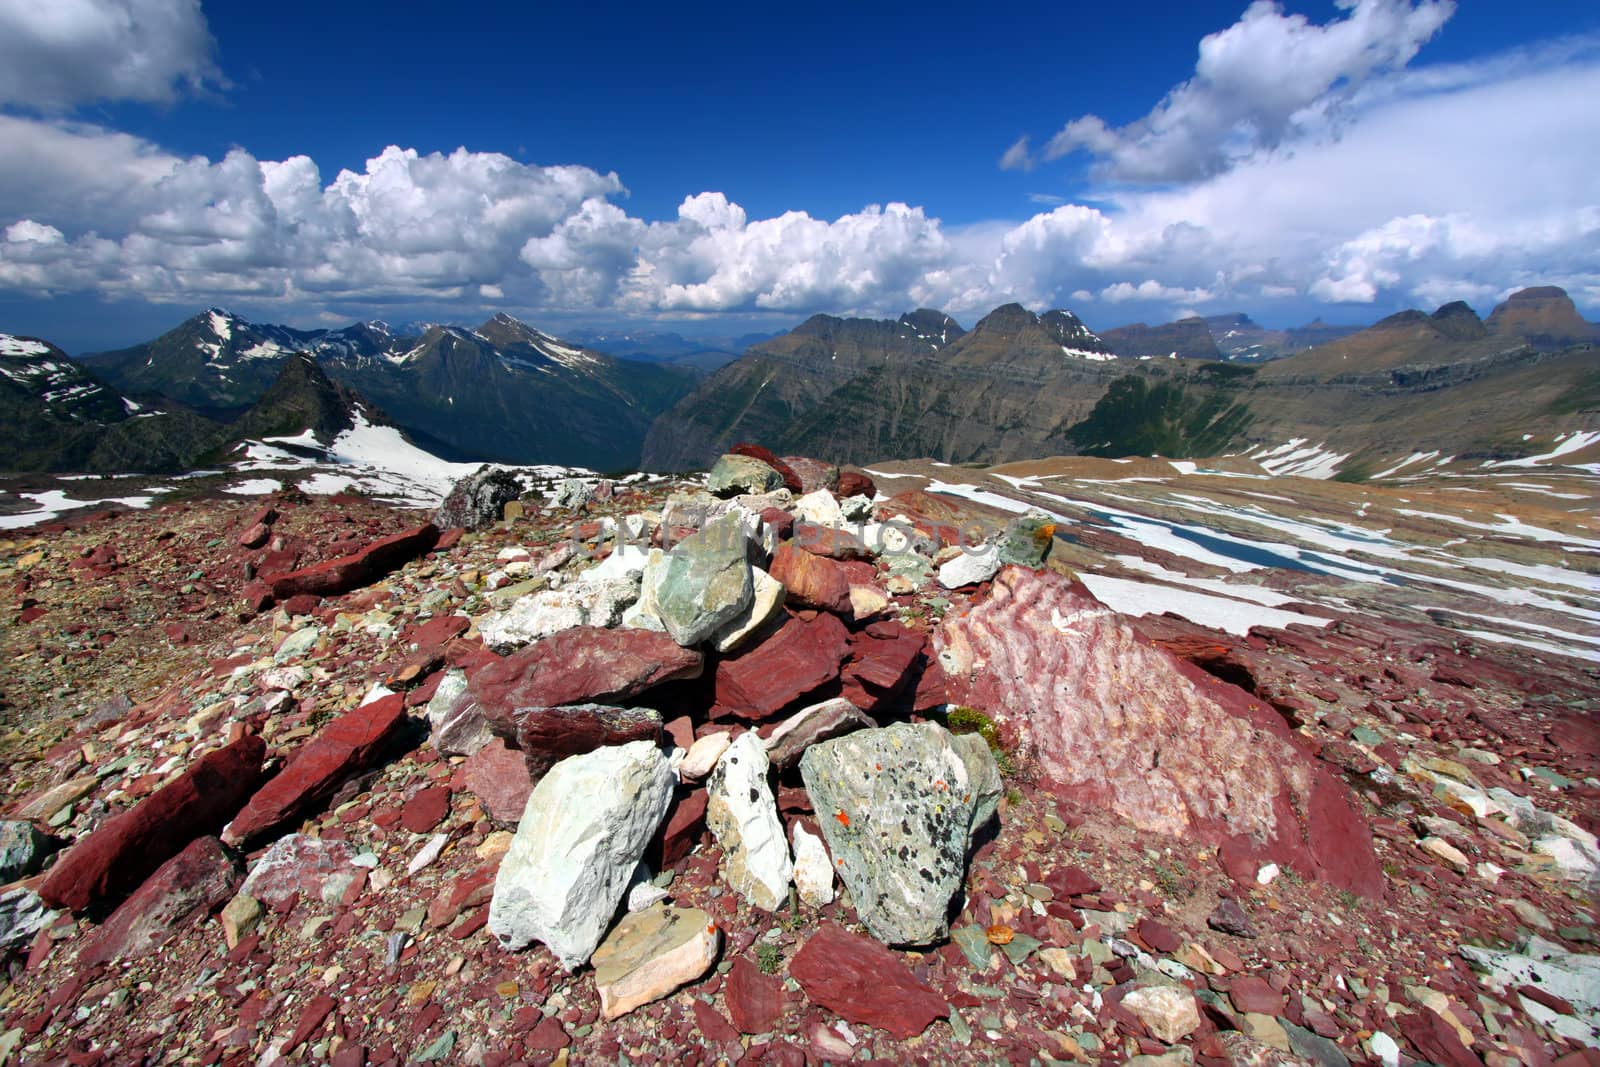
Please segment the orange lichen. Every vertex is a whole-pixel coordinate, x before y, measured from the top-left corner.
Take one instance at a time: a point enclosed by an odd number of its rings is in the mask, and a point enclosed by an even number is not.
[[[850,820],[848,815],[842,810],[840,810],[835,813],[835,817],[842,826],[849,827],[850,825]]]
[[[1000,924],[995,924],[987,928],[986,937],[991,944],[1003,946],[1010,943],[1015,935],[1013,929],[1008,926]]]

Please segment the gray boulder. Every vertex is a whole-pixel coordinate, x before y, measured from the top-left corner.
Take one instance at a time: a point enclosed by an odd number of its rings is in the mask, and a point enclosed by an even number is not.
[[[27,949],[40,930],[45,929],[59,914],[48,908],[37,894],[19,886],[0,892],[0,957]]]
[[[8,883],[28,876],[38,871],[54,848],[51,838],[42,833],[30,822],[23,820],[0,820],[0,884]]]
[[[595,488],[582,479],[570,478],[561,481],[556,487],[550,498],[551,505],[558,508],[577,509],[594,500]]]
[[[738,515],[725,515],[682,541],[667,554],[660,567],[649,570],[649,602],[668,633],[680,646],[689,647],[703,642],[748,611],[754,597],[754,581],[748,557],[749,542],[744,523]]]
[[[801,774],[837,870],[849,890],[860,919],[875,938],[891,945],[925,945],[947,937],[949,904],[962,885],[976,800],[962,753],[949,731],[934,723],[902,724],[856,732],[808,747],[800,761]]]
[[[756,458],[740,455],[726,454],[719,458],[708,475],[707,490],[714,495],[724,497],[739,495],[765,493],[782,487],[784,483],[781,474],[769,465]]]
[[[470,530],[485,529],[500,521],[506,504],[519,499],[523,490],[518,478],[509,471],[485,465],[473,473],[457,481],[433,515],[433,524],[441,529],[460,527]]]
[[[668,760],[654,744],[642,741],[600,749],[561,761],[535,786],[497,875],[487,927],[506,949],[521,949],[535,940],[546,944],[569,972],[587,961],[602,940],[648,844],[669,809],[674,783]]]

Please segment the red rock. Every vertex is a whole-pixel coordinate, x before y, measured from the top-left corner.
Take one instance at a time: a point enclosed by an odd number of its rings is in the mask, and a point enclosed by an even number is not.
[[[786,587],[786,603],[794,606],[815,608],[838,613],[850,613],[851,607],[848,575],[836,562],[803,550],[790,541],[779,544],[768,572]]]
[[[898,621],[876,623],[850,638],[850,657],[841,671],[842,694],[866,712],[874,712],[892,702],[914,678],[923,662],[926,645],[925,637],[908,629]]]
[[[792,514],[780,508],[771,507],[762,510],[760,517],[765,527],[770,530],[770,536],[779,541],[786,539],[792,534],[796,520]]]
[[[1444,1067],[1481,1067],[1483,1061],[1463,1043],[1451,1025],[1431,1010],[1422,1010],[1411,1014],[1401,1015],[1396,1020],[1399,1030],[1426,1060]]]
[[[710,1005],[696,999],[693,1003],[692,1011],[701,1034],[710,1041],[717,1043],[737,1042],[741,1033]]]
[[[1576,1013],[1575,1007],[1567,1000],[1534,986],[1525,984],[1518,987],[1516,991],[1522,996],[1541,1004],[1560,1014],[1570,1016]]]
[[[1078,583],[1053,573],[1007,566],[965,614],[945,621],[935,635],[935,648],[945,669],[950,700],[983,709],[995,717],[1007,742],[1032,753],[1043,784],[1073,803],[1109,808],[1139,828],[1221,846],[1226,843],[1369,897],[1382,897],[1385,881],[1373,848],[1371,832],[1342,783],[1296,745],[1282,718],[1271,706],[1150,644]]]
[[[832,922],[825,922],[792,959],[788,970],[810,1000],[850,1021],[876,1027],[902,1040],[918,1035],[935,1019],[949,1017],[949,1004],[935,990],[916,979],[901,956],[873,940],[850,933]]]
[[[490,729],[520,750],[525,761],[527,777],[535,784],[560,760],[606,747],[642,740],[659,741],[662,732],[659,714],[651,710],[622,708],[596,704],[560,707],[518,707],[489,717]]]
[[[641,630],[576,627],[548,636],[506,657],[497,658],[469,671],[469,692],[490,719],[520,707],[553,707],[628,700],[653,687],[668,681],[697,677],[704,666],[701,653],[679,647],[668,635]]]
[[[463,615],[445,615],[434,617],[424,622],[407,628],[402,635],[402,642],[415,645],[420,650],[436,649],[446,645],[450,640],[466,633],[471,627],[471,619]]]
[[[256,793],[223,832],[223,840],[231,844],[249,843],[293,822],[329,799],[346,778],[372,765],[407,720],[403,694],[392,694],[345,713],[299,748],[279,773]]]
[[[1041,881],[1052,890],[1055,899],[1059,899],[1096,894],[1102,888],[1100,883],[1081,868],[1073,866],[1055,868]]]
[[[525,1045],[528,1049],[536,1051],[558,1051],[567,1047],[570,1043],[570,1039],[558,1018],[552,1015],[543,1018],[529,1033],[525,1039]]]
[[[1276,1016],[1283,1013],[1286,1001],[1284,996],[1268,984],[1264,979],[1251,975],[1244,975],[1232,979],[1229,989],[1229,998],[1237,1011]]]
[[[447,552],[455,547],[466,533],[465,529],[461,527],[453,527],[443,530],[433,548],[429,551],[436,554]]]
[[[353,553],[299,570],[269,576],[267,580],[276,599],[283,600],[301,594],[336,596],[371,583],[431,550],[437,542],[440,532],[430,522],[369,544]]]
[[[790,465],[762,446],[748,443],[741,443],[733,446],[728,453],[756,459],[773,468],[783,479],[784,487],[797,494],[805,491],[800,477]]]
[[[735,961],[724,982],[723,991],[729,1015],[734,1025],[740,1033],[754,1035],[774,1030],[786,1007],[786,1000],[781,983],[776,977],[763,974],[746,959],[741,957]]]
[[[864,496],[872,500],[877,494],[877,488],[872,478],[861,471],[845,469],[839,473],[835,496],[840,500],[855,496]]]
[[[322,598],[308,593],[303,593],[298,596],[293,596],[283,602],[283,610],[292,615],[309,615],[322,605]]]
[[[750,645],[718,663],[715,672],[715,704],[742,718],[759,719],[775,714],[795,700],[837,678],[840,664],[848,652],[848,634],[843,624],[832,614],[818,614],[809,621],[793,615],[761,643]]]
[[[508,748],[503,740],[497,738],[468,758],[463,767],[466,789],[478,797],[491,817],[497,821],[514,824],[519,821],[534,784],[528,773],[523,753]]]
[[[271,537],[271,528],[263,523],[257,523],[247,529],[238,536],[237,543],[241,548],[252,549],[258,548],[265,544]]]
[[[660,833],[658,858],[655,864],[658,870],[673,865],[689,853],[704,831],[708,797],[706,789],[695,789],[678,799],[665,825]]]
[[[43,617],[48,611],[42,607],[34,606],[24,609],[18,616],[18,623],[24,625]]]
[[[241,597],[245,610],[251,614],[258,614],[269,609],[274,601],[271,587],[263,581],[252,581],[245,585],[241,593]]]
[[[94,901],[120,896],[138,887],[153,872],[198,837],[217,833],[245,802],[260,780],[265,744],[257,735],[248,735],[237,742],[202,756],[175,780],[124,813],[110,818],[72,847],[48,873],[36,892],[50,905],[80,911]]]
[[[401,824],[405,829],[418,834],[431,832],[449,813],[451,792],[447,786],[432,786],[421,789],[409,798],[402,807]]]
[[[797,520],[793,525],[791,535],[793,544],[811,554],[838,561],[867,559],[871,555],[867,546],[858,536],[848,530]]]
[[[326,994],[316,994],[300,1012],[299,1020],[290,1035],[285,1041],[280,1050],[283,1055],[288,1055],[314,1035],[337,1006],[338,1002],[334,997]]]
[[[801,492],[806,493],[825,488],[831,491],[837,486],[839,471],[837,467],[808,457],[796,456],[784,456],[783,460],[791,469],[795,471],[801,482]]]
[[[225,851],[217,837],[208,836],[195,839],[181,852],[167,861],[130,896],[86,941],[78,957],[78,968],[85,969],[117,959],[142,957],[159,948],[181,928],[229,900],[244,873],[235,859]]]
[[[1140,938],[1152,951],[1167,954],[1177,951],[1182,943],[1181,939],[1171,928],[1146,917],[1137,924],[1136,931]]]

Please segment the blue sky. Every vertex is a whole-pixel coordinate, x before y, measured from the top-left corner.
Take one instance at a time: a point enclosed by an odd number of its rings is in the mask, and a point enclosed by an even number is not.
[[[1545,281],[1566,285],[1592,319],[1600,300],[1600,17],[1592,3],[1392,0],[1281,4],[847,6],[799,12],[730,5],[558,5],[196,4],[187,0],[0,0],[0,330],[47,335],[71,351],[138,341],[209,304],[304,327],[368,317],[473,321],[500,309],[547,326],[636,324],[715,334],[784,327],[813,312],[887,314],[930,303],[969,323],[1000,302],[1072,307],[1094,327],[1237,309],[1277,326],[1310,319],[1368,322],[1397,309],[1464,297],[1485,313],[1508,290]]]

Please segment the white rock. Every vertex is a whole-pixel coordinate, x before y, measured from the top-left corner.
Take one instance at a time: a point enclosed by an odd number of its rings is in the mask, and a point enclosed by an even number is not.
[[[452,668],[446,672],[427,706],[427,712],[431,727],[430,743],[443,755],[472,755],[495,739],[476,703],[468,694],[468,685],[465,673],[459,669]]]
[[[941,566],[938,571],[938,581],[945,589],[955,589],[991,580],[1002,566],[997,546],[987,544],[972,550],[964,550],[958,555]]]
[[[314,624],[300,629],[286,637],[274,653],[274,662],[281,664],[289,660],[303,656],[310,652],[316,645],[321,636],[321,629]]]
[[[1372,1056],[1387,1067],[1399,1067],[1400,1049],[1394,1040],[1382,1031],[1376,1031],[1369,1037],[1367,1043],[1368,1049]]]
[[[449,835],[445,833],[434,834],[407,866],[407,875],[414,875],[428,866],[437,859],[449,839]]]
[[[874,506],[872,499],[864,495],[856,495],[845,499],[839,502],[839,508],[845,520],[851,522],[865,521],[871,517]]]
[[[650,559],[651,554],[649,548],[636,544],[623,542],[607,558],[579,575],[579,581],[588,584],[600,584],[612,579],[635,578],[642,575]]]
[[[1273,863],[1268,863],[1260,868],[1257,873],[1256,879],[1259,884],[1264,886],[1269,884],[1279,876],[1281,870],[1277,864]]]
[[[375,702],[388,696],[394,695],[394,691],[379,683],[373,686],[364,696],[360,702],[360,706],[365,706]]]
[[[1197,1028],[1201,1021],[1194,995],[1188,990],[1163,985],[1139,987],[1127,994],[1122,1001],[1122,1006],[1135,1015],[1156,1038],[1168,1044],[1176,1043]]]
[[[587,961],[604,935],[644,851],[670,806],[674,780],[666,757],[651,742],[642,741],[600,749],[560,761],[534,788],[497,875],[488,921],[489,929],[507,949],[519,949],[536,940],[546,944],[569,972]]]
[[[623,614],[620,623],[624,627],[665,633],[665,626],[657,613],[653,592],[660,569],[664,566],[665,554],[660,548],[653,548],[648,551],[645,568],[641,573],[639,597]]]
[[[818,489],[801,497],[794,503],[793,510],[797,519],[825,526],[842,527],[846,522],[845,517],[835,497],[827,489]]]
[[[561,589],[545,590],[519,598],[507,609],[489,614],[479,625],[479,632],[488,647],[501,651],[514,650],[554,633],[578,626],[612,627],[618,623],[625,608],[634,603],[640,595],[639,574],[626,573],[616,577],[576,581]]]
[[[1552,835],[1535,840],[1531,846],[1535,853],[1552,857],[1565,880],[1582,882],[1600,880],[1600,854],[1579,841],[1569,837]]]
[[[810,906],[820,908],[834,901],[834,870],[821,838],[807,830],[797,821],[793,826],[794,878],[800,899]]]
[[[783,828],[767,778],[769,759],[756,732],[747,731],[731,744],[719,760],[708,782],[707,824],[724,852],[724,876],[730,887],[757,907],[774,912],[786,901],[793,870]]]
[[[786,591],[782,583],[759,567],[752,567],[753,597],[749,608],[740,616],[731,621],[713,636],[712,642],[717,652],[728,652],[737,648],[771,619],[784,602]]]
[[[699,781],[709,775],[732,742],[732,734],[727,732],[710,733],[695,740],[688,750],[680,767],[681,775],[691,781]]]

